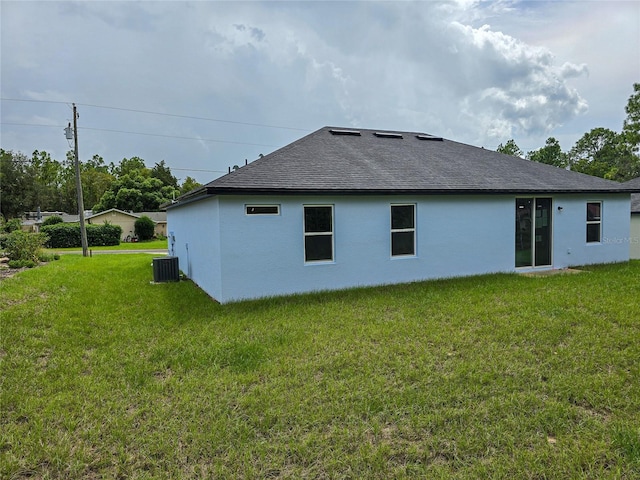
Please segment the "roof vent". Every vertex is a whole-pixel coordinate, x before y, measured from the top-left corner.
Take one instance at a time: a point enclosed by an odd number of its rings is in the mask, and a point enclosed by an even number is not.
[[[419,134],[415,136],[420,140],[440,141],[443,141],[443,139],[444,138],[426,134]]]
[[[336,129],[329,129],[330,133],[334,135],[342,135],[359,136],[361,135],[360,131],[356,130]]]
[[[373,134],[377,137],[388,138],[398,138],[402,139],[403,137],[404,136],[400,133],[386,132],[376,132]]]

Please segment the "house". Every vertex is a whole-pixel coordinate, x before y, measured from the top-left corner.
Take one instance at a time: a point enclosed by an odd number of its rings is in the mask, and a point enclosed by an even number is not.
[[[166,236],[166,212],[142,212],[134,213],[113,208],[88,216],[86,220],[88,224],[102,224],[105,222],[115,225],[119,225],[122,229],[122,234],[121,241],[129,241],[135,237],[135,221],[143,216],[147,216],[153,220],[155,225],[154,232],[156,236]]]
[[[182,196],[167,206],[170,254],[178,257],[180,270],[220,303],[277,295],[489,273],[556,269],[585,264],[628,261],[629,246],[605,240],[612,238],[629,238],[630,193],[640,189],[421,133],[325,127]]]
[[[635,193],[631,195],[631,212],[630,239],[630,258],[635,259],[640,259],[640,193]],[[625,183],[625,185],[640,189],[640,177],[637,178]]]
[[[37,211],[25,212],[23,216],[21,226],[23,231],[34,233],[38,233],[43,222],[49,218],[55,216],[60,217],[64,223],[74,223],[79,221],[79,215],[77,214],[73,215],[57,211],[53,212],[45,211],[41,211]],[[85,215],[89,215],[91,211],[85,211]]]

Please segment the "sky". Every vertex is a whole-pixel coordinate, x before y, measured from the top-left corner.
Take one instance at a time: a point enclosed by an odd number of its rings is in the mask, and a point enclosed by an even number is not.
[[[0,1],[1,80],[0,147],[29,155],[37,149],[63,161],[72,144],[65,139],[63,128],[73,121],[72,103],[77,104],[79,157],[83,162],[98,154],[108,163],[138,156],[150,167],[163,160],[181,182],[189,175],[204,184],[226,173],[230,167],[252,161],[325,126],[420,132],[494,150],[512,138],[525,153],[542,147],[548,137],[556,137],[565,151],[592,128],[603,127],[619,132],[626,116],[625,107],[640,76],[640,1],[502,1],[340,2],[236,2]]]

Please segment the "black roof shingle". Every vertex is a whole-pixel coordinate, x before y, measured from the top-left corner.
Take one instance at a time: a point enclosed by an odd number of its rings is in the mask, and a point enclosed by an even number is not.
[[[640,193],[635,193],[631,195],[631,213],[640,213]],[[636,189],[636,191],[640,191],[640,177],[638,177],[623,184],[626,186],[631,187]]]
[[[460,194],[495,193],[622,193],[640,189],[615,182],[503,154],[477,147],[417,132],[400,132],[332,127],[324,127],[233,172],[217,179],[184,197],[192,197],[207,194],[396,194],[402,193],[427,194],[455,193]]]

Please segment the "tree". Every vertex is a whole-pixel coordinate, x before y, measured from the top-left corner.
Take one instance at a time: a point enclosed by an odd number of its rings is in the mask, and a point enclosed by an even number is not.
[[[199,184],[196,180],[189,176],[187,176],[185,180],[182,185],[181,185],[179,194],[182,195],[191,191],[203,185]]]
[[[105,172],[101,169],[92,168],[84,165],[81,172],[81,177],[83,188],[84,201],[86,206],[92,206],[99,202],[102,197],[111,186],[115,178],[110,174]]]
[[[131,159],[124,159],[117,169],[117,177],[94,205],[92,210],[96,213],[112,208],[135,211],[159,211],[160,205],[170,202],[179,192],[176,187],[164,183],[162,179],[151,175],[152,171],[144,167],[144,162],[136,156]],[[159,168],[155,172],[168,173],[168,181],[175,179],[163,162],[155,165]]]
[[[640,83],[633,84],[634,94],[631,95],[625,108],[627,116],[623,124],[623,131],[624,139],[633,154],[637,155],[640,148]]]
[[[119,189],[119,190],[115,197],[116,199],[116,208],[121,210],[137,212],[143,210],[142,195],[141,191],[137,189],[133,188],[125,188],[127,187]]]
[[[0,188],[2,192],[2,198],[0,204],[0,209],[3,216],[8,220],[12,218],[21,216],[24,212],[29,210],[31,206],[30,199],[32,195],[32,182],[28,174],[27,169],[29,161],[25,155],[19,152],[7,151],[0,149]]]
[[[120,178],[126,175],[139,175],[147,177],[150,176],[150,170],[146,166],[143,159],[136,157],[129,158],[131,159],[124,158],[120,161],[119,165],[112,168],[112,173],[116,178]]]
[[[517,145],[513,139],[510,139],[504,146],[501,142],[496,151],[500,153],[518,157],[523,157],[523,152]]]
[[[545,146],[537,150],[531,151],[527,154],[526,158],[529,160],[554,166],[563,168],[567,166],[568,162],[568,155],[563,152],[558,141],[553,137],[549,137],[546,141]]]
[[[591,175],[612,180],[623,181],[633,178],[640,173],[640,164],[638,157],[632,153],[625,140],[623,134],[619,134],[609,129],[600,127],[593,129],[578,140],[569,153],[570,162],[572,170]]]
[[[59,161],[53,160],[47,152],[35,150],[27,167],[28,174],[31,178],[32,188],[31,192],[32,196],[29,200],[31,204],[31,210],[39,207],[44,210],[60,210],[62,206],[62,198],[60,194],[63,177],[63,168]]]
[[[170,186],[177,189],[178,187],[178,182],[176,177],[172,175],[170,168],[166,165],[163,159],[160,163],[156,163],[151,170],[151,177],[161,180],[165,186]]]

